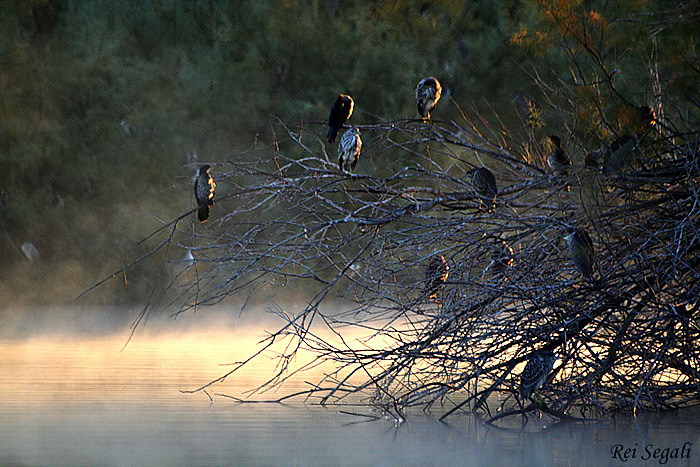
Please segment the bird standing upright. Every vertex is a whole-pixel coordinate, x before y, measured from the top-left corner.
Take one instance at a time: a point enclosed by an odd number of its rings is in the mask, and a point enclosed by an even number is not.
[[[635,130],[640,134],[641,134],[647,131],[656,124],[657,120],[656,115],[654,111],[651,106],[645,105],[637,107],[636,112],[639,125]]]
[[[549,350],[544,350],[533,354],[527,363],[521,375],[520,394],[523,398],[528,398],[542,386],[553,369],[553,365],[557,358],[555,354]]]
[[[341,171],[350,172],[354,169],[358,162],[362,145],[359,128],[354,127],[344,133],[341,138],[338,149],[339,155],[338,165]]]
[[[571,161],[568,154],[561,146],[561,139],[557,136],[553,135],[549,135],[544,138],[544,143],[547,153],[546,161],[548,166],[552,169],[555,175],[568,175],[571,164]]]
[[[417,109],[423,120],[430,120],[431,114],[440,98],[442,93],[442,86],[436,78],[432,77],[428,77],[421,80],[418,84],[415,91],[415,95],[417,103]]]
[[[594,169],[598,170],[602,168],[602,161],[607,149],[603,144],[599,149],[591,151],[587,151],[584,157],[584,165],[588,168]]]
[[[594,257],[594,251],[592,239],[585,230],[577,228],[572,232],[565,236],[574,264],[586,280],[592,280]]]
[[[428,264],[425,275],[425,292],[429,299],[436,299],[438,294],[443,287],[449,276],[449,266],[443,255],[433,255]]]
[[[487,205],[489,212],[495,205],[495,200],[498,190],[495,175],[487,168],[482,167],[471,170],[471,182],[473,187],[480,199],[480,206],[483,201]]]
[[[514,264],[514,250],[510,247],[506,241],[496,237],[494,248],[491,256],[493,264],[493,273],[498,276],[505,277],[509,268]]]
[[[205,165],[201,167],[195,180],[194,189],[196,199],[198,207],[198,219],[201,223],[207,221],[209,214],[209,208],[213,203],[215,192],[215,183],[209,172],[211,166]]]
[[[644,162],[645,149],[648,147],[648,143],[644,143],[645,137],[658,122],[658,121],[653,109],[648,104],[631,109],[629,109],[623,114],[627,123],[617,138],[608,145],[604,145],[603,168],[604,173],[612,173],[638,164]]]
[[[332,105],[330,111],[328,118],[328,124],[330,128],[328,133],[327,140],[329,144],[333,142],[337,135],[338,131],[349,118],[352,114],[354,106],[354,100],[348,95],[340,94]]]

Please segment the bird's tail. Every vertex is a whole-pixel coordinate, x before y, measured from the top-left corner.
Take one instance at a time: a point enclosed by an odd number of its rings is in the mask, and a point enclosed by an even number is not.
[[[333,126],[329,129],[327,140],[329,144],[333,142],[334,141],[336,137],[339,129]]]
[[[210,210],[208,205],[205,205],[198,208],[198,220],[201,222],[206,222],[208,219]]]

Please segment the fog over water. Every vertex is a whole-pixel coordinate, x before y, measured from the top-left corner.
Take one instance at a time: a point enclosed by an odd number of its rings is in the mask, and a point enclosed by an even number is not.
[[[562,361],[553,392],[568,407],[618,399],[657,406],[683,398],[684,404],[700,402],[697,335],[698,281],[698,112],[697,9],[689,2],[474,1],[191,1],[19,0],[0,2],[0,364],[0,465],[505,465],[700,465],[700,407],[669,413],[622,414],[580,424],[564,423],[535,411],[487,425],[482,421],[502,413],[456,412],[443,423],[438,419],[486,381],[495,381],[494,399],[516,388],[530,354],[553,348]],[[326,307],[306,335],[341,342],[322,322],[343,311],[333,299],[358,300],[346,319],[395,319],[376,340],[358,341],[373,331],[338,327],[345,349],[365,348],[378,365],[352,374],[361,382],[395,362],[397,370],[378,383],[417,397],[454,383],[458,390],[426,408],[412,407],[398,419],[371,405],[378,387],[322,407],[317,396],[284,398],[347,374],[303,347],[295,354],[283,385],[266,387],[291,347],[285,339],[248,361],[284,323],[257,300],[273,296],[291,316],[304,311],[308,299]],[[330,107],[340,93],[351,95],[354,103],[333,143],[326,140]],[[175,315],[173,310],[112,306],[149,301],[153,304],[215,303],[248,299],[247,305],[206,307]],[[196,173],[205,165],[211,168],[205,200],[197,199]],[[435,106],[433,116],[422,115],[421,81]],[[207,223],[195,214],[203,200],[210,204],[217,184]],[[592,238],[568,244],[563,235],[574,229]],[[401,352],[383,353],[383,340],[401,343]],[[335,163],[351,145],[354,164]],[[600,388],[610,374],[621,383]],[[502,365],[518,354],[516,368]]]
[[[259,394],[247,393],[271,375],[275,362],[270,354],[207,390],[213,401],[204,393],[184,394],[218,377],[252,353],[266,330],[274,330],[275,322],[258,309],[240,316],[240,308],[205,310],[171,319],[167,313],[154,314],[125,347],[130,325],[139,309],[58,309],[26,310],[11,317],[5,316],[0,337],[0,465],[94,464],[99,465],[191,465],[195,464],[322,465],[696,465],[700,454],[699,410],[692,409],[675,414],[642,414],[636,418],[627,415],[585,424],[555,424],[546,417],[530,419],[527,425],[501,429],[485,426],[478,417],[468,414],[455,415],[442,424],[437,419],[444,409],[433,406],[430,411],[410,410],[401,424],[357,400],[357,405],[320,407],[313,399],[294,398],[283,403],[238,404],[227,395],[261,401],[304,389],[322,376],[323,367],[292,378],[280,390]],[[302,365],[306,356],[301,355],[297,364]]]

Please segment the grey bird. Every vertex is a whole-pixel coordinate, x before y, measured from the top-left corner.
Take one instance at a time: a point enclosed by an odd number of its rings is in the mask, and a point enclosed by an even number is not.
[[[593,268],[595,257],[593,243],[591,238],[585,230],[578,228],[564,237],[567,241],[571,256],[575,266],[587,280],[592,280]]]
[[[571,161],[568,154],[561,146],[561,139],[555,135],[549,135],[544,138],[543,144],[547,153],[546,160],[547,164],[553,171],[555,175],[568,175],[571,164]]]
[[[210,170],[210,165],[205,165],[201,167],[195,180],[194,189],[196,199],[198,207],[198,220],[201,222],[206,222],[209,216],[210,207],[213,203],[215,192],[215,183],[209,172]]]
[[[432,300],[436,299],[438,294],[442,289],[449,276],[449,266],[443,255],[433,255],[429,261],[425,275],[425,294]]]
[[[334,102],[331,107],[328,118],[329,131],[327,136],[327,140],[330,145],[335,139],[339,130],[350,117],[352,114],[354,107],[354,100],[348,95],[340,94]]]
[[[432,112],[440,98],[442,93],[442,86],[436,78],[432,77],[428,77],[421,80],[418,84],[415,91],[415,95],[417,103],[417,109],[423,120],[430,120]]]
[[[360,155],[362,144],[359,128],[354,127],[344,133],[341,138],[338,149],[339,157],[338,164],[341,171],[348,172],[352,172],[357,165]]]
[[[482,201],[487,205],[489,212],[495,205],[495,200],[498,190],[497,184],[495,176],[488,168],[482,167],[471,170],[471,183],[476,193],[480,198],[480,206]]]
[[[524,398],[530,398],[543,384],[552,371],[554,363],[558,357],[550,350],[543,351],[535,352],[530,358],[521,374],[520,395]]]

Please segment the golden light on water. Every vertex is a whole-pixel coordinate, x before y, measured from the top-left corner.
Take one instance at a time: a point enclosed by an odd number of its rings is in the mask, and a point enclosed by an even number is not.
[[[197,389],[226,374],[263,347],[262,340],[268,334],[264,331],[278,329],[270,325],[247,325],[233,330],[224,326],[185,332],[145,333],[136,336],[124,347],[129,333],[121,333],[104,337],[36,337],[23,340],[0,341],[0,403],[51,403],[76,400],[103,400],[107,402],[138,399],[151,400],[194,397],[182,392]],[[208,388],[211,393],[223,393],[245,398],[249,391],[268,381],[278,369],[279,362],[278,355],[291,343],[288,339],[281,339],[223,381]],[[322,363],[290,377],[279,390],[255,395],[254,399],[273,399],[285,394],[310,388],[306,381],[316,382],[333,369],[333,363]],[[303,367],[315,359],[318,354],[301,348],[291,362],[288,373]],[[338,338],[329,331],[321,334],[324,339],[336,343]],[[207,398],[203,393],[195,393],[195,397]],[[348,342],[358,342],[345,336]]]
[[[178,393],[180,389],[188,389],[218,376],[222,370],[219,363],[234,360],[233,349],[240,348],[231,344],[231,339],[223,339],[219,336],[198,333],[194,335],[166,336],[133,340],[123,352],[124,337],[63,339],[49,338],[40,338],[19,342],[0,342],[0,354],[3,361],[0,365],[0,399],[9,399],[15,402],[55,402],[60,399],[103,398],[107,400],[122,399],[170,396]]]
[[[537,436],[506,434],[498,430],[484,431],[476,418],[457,416],[447,424],[435,423],[444,406],[405,411],[409,422],[398,425],[396,418],[370,405],[367,392],[342,407],[317,405],[318,398],[295,397],[280,404],[240,404],[222,395],[257,401],[274,399],[309,388],[336,369],[332,361],[291,376],[281,388],[254,394],[248,392],[268,380],[278,368],[278,355],[291,341],[284,339],[222,382],[206,388],[214,404],[204,392],[183,393],[215,380],[261,349],[261,340],[280,327],[280,322],[246,323],[237,316],[217,322],[181,321],[172,326],[150,322],[140,329],[122,352],[129,331],[87,336],[65,331],[13,340],[0,340],[0,415],[3,431],[0,463],[24,465],[104,465],[180,465],[194,463],[191,459],[230,460],[229,464],[284,465],[291,463],[325,465],[335,460],[344,465],[373,465],[379,460],[397,466],[409,459],[421,464],[464,464],[485,465],[510,463],[521,445],[535,446],[534,451],[548,455],[545,463],[541,454],[525,460],[524,465],[561,463],[562,457],[574,464],[583,457],[600,466],[609,463],[609,445],[635,439],[636,428],[617,433],[625,420],[606,425],[587,424],[564,430],[544,430],[544,423],[534,419],[530,431],[541,431]],[[395,345],[387,335],[368,339],[374,330],[343,327],[343,340],[354,349]],[[647,423],[655,445],[674,446],[678,437],[673,430],[687,422],[672,420],[664,432],[655,419]],[[292,371],[314,360],[319,354],[302,349],[290,362]],[[339,337],[320,325],[313,334],[343,350]],[[684,435],[683,440],[696,440],[696,431]],[[359,373],[358,378],[365,381],[369,375]],[[688,419],[695,420],[697,412],[691,412]],[[450,396],[452,405],[462,401]]]
[[[281,328],[282,321],[253,322],[237,319],[203,320],[205,325],[199,325],[199,316],[189,322],[178,320],[173,329],[150,323],[140,329],[126,347],[129,332],[125,330],[108,335],[89,336],[66,332],[59,335],[45,335],[17,340],[0,340],[0,404],[5,405],[99,402],[109,403],[138,400],[148,403],[171,402],[180,403],[209,402],[208,394],[214,398],[221,394],[247,400],[273,400],[289,394],[310,389],[330,374],[339,379],[348,374],[347,368],[334,375],[339,363],[317,361],[319,354],[300,347],[281,378],[290,375],[282,385],[263,392],[251,393],[279,372],[280,354],[296,347],[297,337],[281,338],[272,346],[221,381],[205,388],[207,392],[188,393],[222,377],[263,348],[265,337]],[[346,349],[345,343],[355,350],[377,349],[397,345],[386,335],[373,335],[373,330],[349,327],[338,328],[343,340],[325,326],[314,326],[310,339],[322,340],[340,349]],[[571,361],[564,365],[566,357],[563,349],[558,354],[554,381],[565,382],[573,370]],[[411,371],[429,370],[430,360],[417,360]],[[664,382],[684,380],[674,371],[669,370],[663,374]],[[369,375],[361,370],[354,373],[355,383],[364,382]],[[526,362],[522,362],[514,368],[511,376],[516,382]],[[503,352],[498,361],[508,360],[516,356],[511,352]],[[366,368],[370,373],[380,370],[380,365]],[[328,388],[333,386],[332,378],[321,385]],[[597,348],[591,347],[590,352],[597,352]],[[401,325],[395,322],[394,330]],[[296,400],[305,400],[303,395]]]

